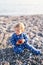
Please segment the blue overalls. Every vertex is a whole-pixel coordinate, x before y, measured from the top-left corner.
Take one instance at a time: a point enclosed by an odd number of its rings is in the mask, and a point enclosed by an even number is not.
[[[37,55],[40,54],[40,50],[39,50],[35,48],[31,45],[28,43],[28,37],[25,33],[19,34],[21,35],[16,35],[16,33],[14,33],[11,37],[10,41],[14,46],[13,51],[14,49],[14,52],[18,53],[18,54],[22,52],[24,49],[28,49],[29,50],[33,53]],[[19,45],[16,44],[16,42],[20,39],[25,39],[25,42]]]

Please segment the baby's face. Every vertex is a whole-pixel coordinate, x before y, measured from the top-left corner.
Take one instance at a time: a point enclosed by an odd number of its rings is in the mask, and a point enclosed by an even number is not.
[[[22,33],[21,29],[19,28],[15,28],[15,33],[18,35]]]

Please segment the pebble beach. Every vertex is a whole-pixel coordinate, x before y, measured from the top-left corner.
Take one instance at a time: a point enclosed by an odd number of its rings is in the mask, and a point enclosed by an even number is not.
[[[14,53],[12,47],[14,47],[10,44],[9,40],[10,36],[14,33],[14,28],[15,24],[19,22],[23,22],[25,26],[25,31],[29,37],[29,41],[30,45],[32,45],[36,48],[41,50],[42,54],[43,52],[43,15],[30,15],[24,16],[26,15],[20,16],[6,16],[2,15],[4,16],[0,16],[0,65],[43,65],[43,54],[41,55],[35,56],[37,55],[32,54],[29,50],[25,49],[22,54],[19,55],[19,54]]]

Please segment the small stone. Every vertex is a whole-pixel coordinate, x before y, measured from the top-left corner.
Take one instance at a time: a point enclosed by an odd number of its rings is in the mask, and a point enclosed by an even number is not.
[[[38,33],[38,37],[39,36],[43,37],[42,33]]]

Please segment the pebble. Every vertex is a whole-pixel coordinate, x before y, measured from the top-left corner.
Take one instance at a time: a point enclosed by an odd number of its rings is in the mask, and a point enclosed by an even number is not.
[[[13,34],[14,30],[14,28],[12,27],[14,27],[16,23],[20,22],[20,21],[24,23],[26,31],[25,29],[25,31],[28,35],[30,37],[29,42],[30,40],[30,44],[31,44],[35,47],[39,49],[40,49],[40,46],[42,51],[43,51],[43,14],[42,16],[40,15],[32,15],[30,16],[0,16],[0,65],[2,64],[3,65],[3,64],[6,65],[43,65],[43,58],[42,60],[43,56],[43,55],[41,56],[42,55],[38,56],[32,55],[29,51],[25,49],[24,53],[18,56],[18,55],[13,52],[12,47],[12,45],[11,47],[8,43],[7,45],[8,41],[8,38]],[[4,64],[3,62],[4,59]],[[36,59],[37,57],[37,61]],[[41,63],[40,61],[41,59]]]
[[[42,33],[38,33],[38,36],[43,37],[43,34]]]

